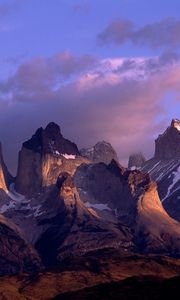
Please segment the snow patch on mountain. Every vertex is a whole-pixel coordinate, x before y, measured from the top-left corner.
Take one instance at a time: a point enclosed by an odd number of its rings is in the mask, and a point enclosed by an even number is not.
[[[56,155],[60,155],[59,151],[56,150],[55,153]]]
[[[180,121],[176,119],[174,121],[174,126],[179,132],[180,130]]]
[[[42,206],[40,205],[38,205],[32,208],[34,212],[34,217],[37,217],[45,213],[45,212],[41,210],[42,208]]]
[[[178,171],[176,171],[172,173],[173,179],[172,183],[168,188],[167,194],[166,195],[162,201],[162,202],[170,195],[173,188],[177,183],[180,179],[180,165],[177,170]],[[178,188],[179,190],[179,187]]]
[[[6,193],[8,197],[7,203],[3,204],[0,209],[0,213],[2,213],[2,214],[10,210],[18,211],[21,210],[29,212],[27,213],[25,217],[33,217],[31,216],[37,217],[43,214],[44,212],[42,209],[42,205],[34,205],[33,203],[33,199],[26,199],[26,197],[16,192],[14,188],[14,184],[11,184],[9,188],[10,190]]]
[[[108,206],[107,204],[97,203],[99,204],[94,204],[87,202],[84,203],[87,208],[92,208],[97,209],[101,211],[106,210],[112,211],[113,210],[109,207]]]
[[[76,159],[76,155],[62,154],[63,157],[67,159]]]

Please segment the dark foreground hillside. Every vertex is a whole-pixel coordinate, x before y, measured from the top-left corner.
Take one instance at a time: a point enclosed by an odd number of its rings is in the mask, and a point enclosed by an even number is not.
[[[162,280],[155,277],[132,277],[119,282],[114,282],[102,284],[96,286],[91,288],[87,288],[76,292],[62,294],[55,297],[54,300],[92,300],[90,299],[99,300],[107,300],[111,299],[116,300],[120,299],[123,300],[148,300],[175,299],[173,300],[179,299],[179,291],[180,277],[175,277],[170,279]]]
[[[20,274],[13,276],[3,276],[0,280],[0,299],[5,300],[40,300],[63,299],[139,299],[159,299],[163,294],[168,295],[168,293],[173,295],[172,299],[176,299],[174,295],[179,286],[180,266],[180,259],[158,256],[147,256],[130,254],[124,255],[119,250],[111,249],[94,251],[83,256],[64,260],[59,267],[53,270],[44,270],[43,272],[31,274]]]

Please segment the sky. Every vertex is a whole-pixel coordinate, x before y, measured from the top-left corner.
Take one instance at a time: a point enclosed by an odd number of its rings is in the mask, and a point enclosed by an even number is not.
[[[0,0],[0,137],[6,162],[11,171],[15,174],[18,156],[22,143],[30,137],[38,127],[46,126],[48,122],[53,121],[58,123],[64,136],[77,143],[78,147],[91,147],[98,141],[104,140],[110,142],[117,152],[121,163],[125,165],[130,154],[141,150],[148,159],[154,155],[154,140],[170,123],[172,118],[180,118],[180,0],[174,0],[62,0]]]

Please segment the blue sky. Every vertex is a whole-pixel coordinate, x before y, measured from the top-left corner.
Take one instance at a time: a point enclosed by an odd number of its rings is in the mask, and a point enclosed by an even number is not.
[[[140,55],[144,54],[149,55],[150,51],[140,49],[133,49],[127,45],[119,48],[113,47],[107,49],[106,47],[101,48],[97,47],[95,38],[98,32],[102,30],[110,22],[114,19],[123,18],[130,19],[138,25],[141,25],[157,21],[168,16],[173,16],[179,18],[180,4],[178,0],[169,1],[155,0],[148,1],[140,0],[119,0],[115,1],[109,0],[92,0],[86,1],[64,0],[20,0],[15,1],[1,0],[0,5],[12,4],[12,7],[7,14],[1,15],[1,41],[4,46],[0,50],[1,57],[13,56],[51,55],[59,51],[66,49],[71,49],[75,53],[80,54],[94,52],[103,57],[110,55]]]
[[[0,0],[0,37],[1,41],[0,54],[0,107],[1,111],[0,130],[0,137],[8,163],[11,169],[15,169],[14,157],[17,158],[17,153],[21,146],[22,141],[30,136],[37,127],[44,126],[50,121],[55,121],[59,123],[65,135],[77,142],[80,147],[90,146],[98,140],[105,139],[111,142],[117,151],[122,162],[126,163],[129,154],[133,151],[143,151],[147,157],[153,156],[154,147],[153,138],[167,127],[173,117],[179,118],[180,112],[180,58],[179,54],[180,46],[180,0],[153,0],[149,1],[141,0],[12,0]],[[8,147],[10,139],[13,147]]]

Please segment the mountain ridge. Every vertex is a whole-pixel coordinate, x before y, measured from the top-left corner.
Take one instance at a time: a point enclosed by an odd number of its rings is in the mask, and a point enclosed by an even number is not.
[[[78,257],[97,250],[110,249],[119,249],[123,255],[133,253],[145,255],[155,254],[180,257],[180,224],[177,218],[173,219],[164,209],[166,201],[160,201],[161,193],[161,186],[155,175],[160,166],[166,170],[169,177],[169,164],[171,165],[172,159],[158,161],[156,157],[143,163],[142,167],[128,169],[122,166],[117,159],[117,154],[109,143],[103,142],[96,144],[92,151],[82,153],[75,144],[64,138],[58,125],[52,122],[44,129],[40,127],[31,138],[23,143],[19,156],[19,163],[17,176],[12,184],[6,184],[8,172],[1,152],[0,159],[2,174],[1,180],[0,213],[7,219],[7,224],[11,229],[11,223],[19,230],[15,232],[24,240],[26,245],[30,245],[45,268],[51,268],[61,265],[64,259],[72,257]],[[176,132],[175,139],[179,138],[179,130],[173,126],[178,125],[177,120],[172,123],[168,132],[172,130]],[[178,158],[173,159],[174,167],[172,173],[174,185],[175,169],[178,165]],[[165,172],[160,168],[161,176],[165,176]],[[168,187],[171,192],[172,181]],[[167,136],[165,131],[163,139]],[[94,155],[87,156],[90,152]]]

